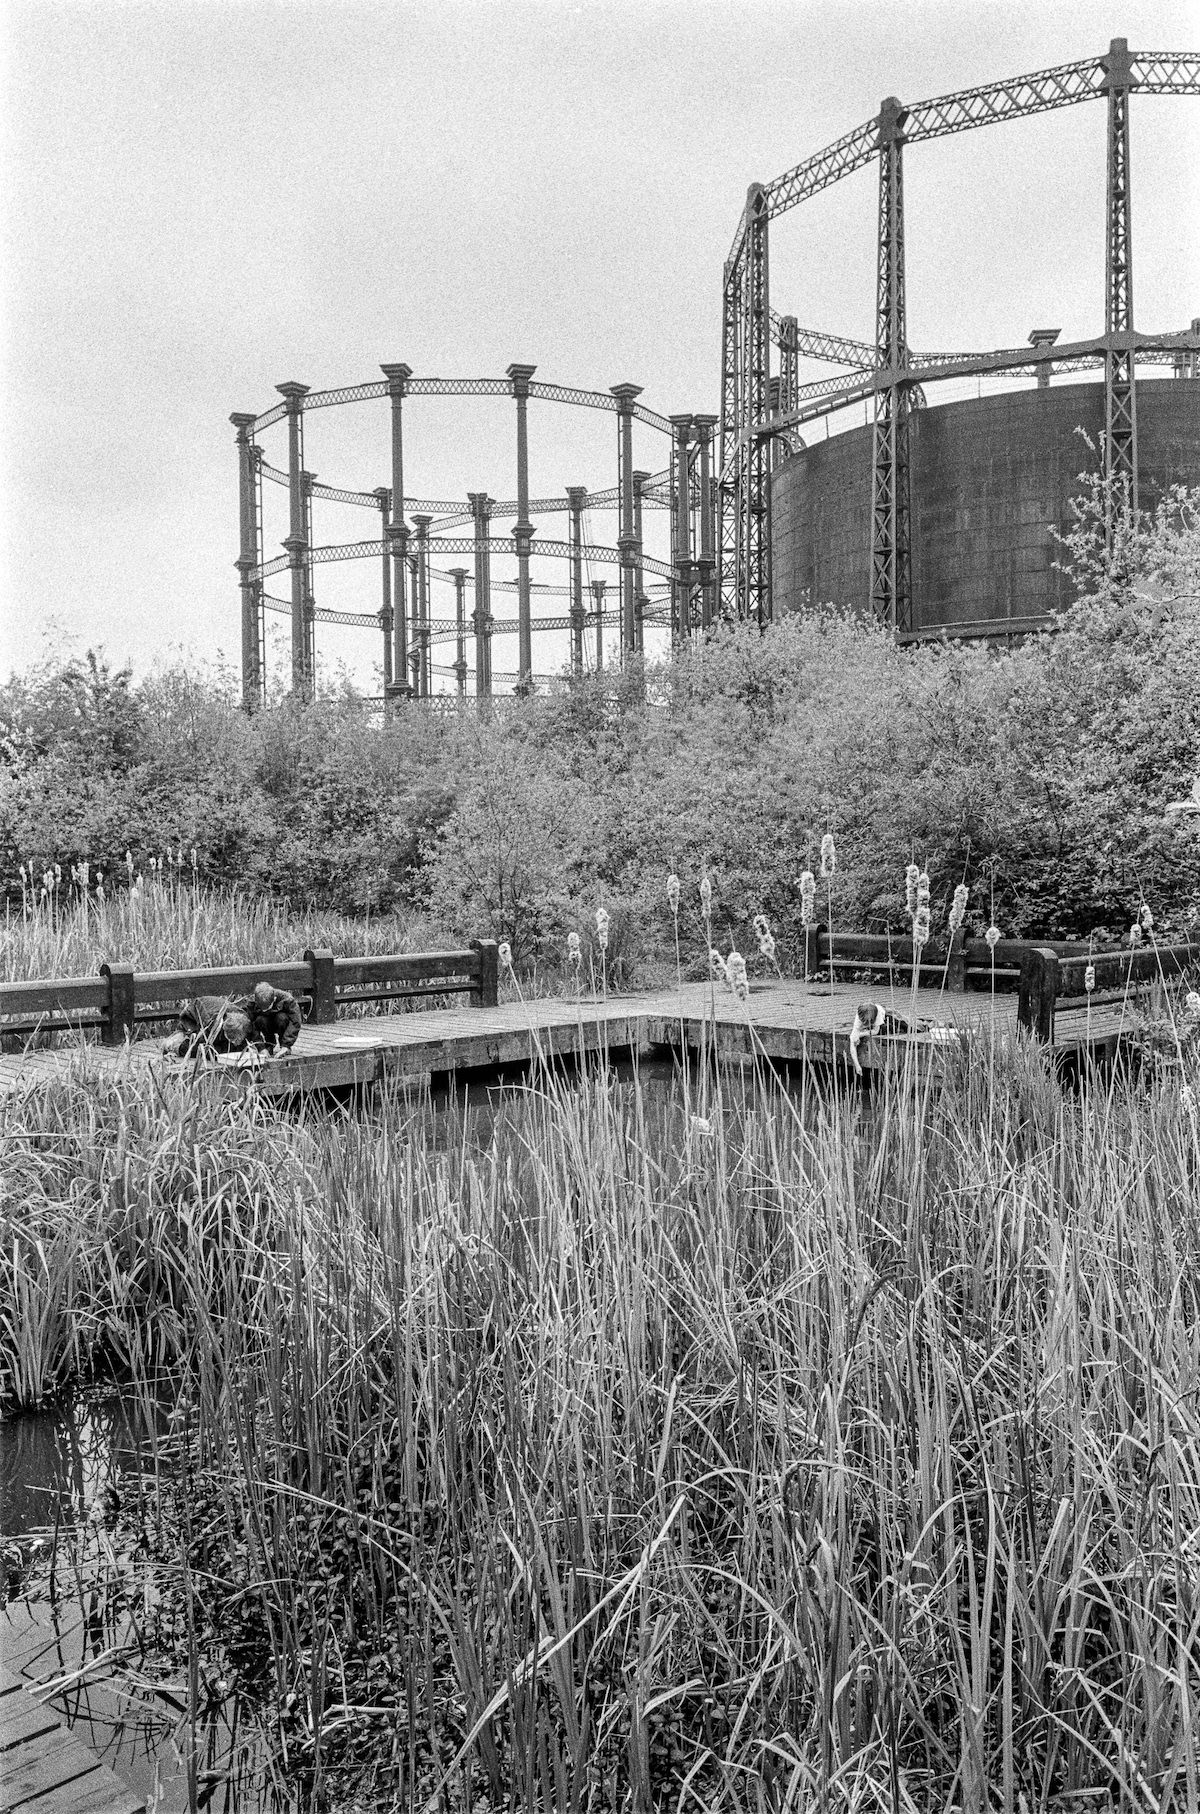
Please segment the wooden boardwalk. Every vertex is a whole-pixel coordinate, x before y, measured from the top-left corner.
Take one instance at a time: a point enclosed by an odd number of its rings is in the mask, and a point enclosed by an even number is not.
[[[785,979],[752,985],[748,1004],[706,983],[692,983],[649,994],[577,1001],[553,998],[349,1018],[304,1028],[292,1053],[256,1064],[232,1057],[217,1061],[230,1087],[272,1094],[373,1084],[389,1076],[417,1079],[526,1065],[542,1056],[563,1057],[605,1049],[617,1056],[715,1048],[730,1060],[763,1056],[778,1062],[849,1066],[849,1037],[857,1003],[874,1000],[933,1025],[932,1033],[914,1035],[911,1044],[934,1047],[954,1037],[1016,1031],[1017,997],[1013,994],[888,991],[871,984],[834,984]],[[1123,1027],[1121,1004],[1092,1011],[1061,1011],[1054,1026],[1056,1048],[1112,1050]],[[80,1059],[78,1045],[0,1056],[0,1096],[10,1096]],[[87,1063],[106,1069],[163,1065],[157,1042],[146,1040],[126,1048],[87,1047]],[[884,1066],[902,1041],[871,1040],[858,1048],[864,1071]]]
[[[36,1699],[24,1684],[0,1664],[0,1814],[145,1814],[145,1799],[124,1786],[117,1777],[63,1722]]]

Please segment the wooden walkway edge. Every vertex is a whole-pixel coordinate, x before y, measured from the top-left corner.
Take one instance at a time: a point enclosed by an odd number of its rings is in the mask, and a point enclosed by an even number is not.
[[[0,1664],[0,1814],[145,1814],[145,1799],[132,1791],[59,1718],[35,1698],[25,1684]]]
[[[213,1064],[230,1090],[282,1096],[308,1091],[370,1085],[389,1077],[423,1078],[529,1064],[545,1057],[573,1057],[604,1048],[615,1055],[714,1050],[730,1060],[764,1057],[778,1063],[848,1066],[855,1007],[876,998],[903,1016],[914,1015],[933,1029],[906,1040],[870,1040],[858,1049],[863,1070],[882,1069],[893,1059],[898,1045],[929,1046],[956,1039],[1016,1035],[1016,995],[875,989],[871,986],[784,979],[752,984],[748,1004],[701,981],[643,995],[577,1000],[554,998],[360,1017],[304,1026],[293,1052],[258,1064],[230,1056]],[[104,1069],[160,1067],[166,1063],[153,1040],[121,1048],[98,1046],[37,1050],[0,1056],[0,1099],[77,1064]],[[1054,1042],[1060,1050],[1112,1051],[1122,1031],[1123,1018],[1121,1007],[1058,1014]]]

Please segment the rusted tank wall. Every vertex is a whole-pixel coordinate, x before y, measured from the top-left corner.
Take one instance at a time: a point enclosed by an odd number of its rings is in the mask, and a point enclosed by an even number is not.
[[[1061,555],[1050,529],[1068,530],[1080,473],[1099,462],[1074,430],[1082,427],[1099,449],[1104,407],[1103,385],[1093,382],[984,397],[918,411],[911,425],[912,567],[915,628],[980,634],[1031,625],[1069,601],[1070,588],[1053,564]],[[776,611],[797,609],[805,599],[865,608],[869,595],[870,505],[872,432],[868,426],[814,443],[781,465],[772,480],[773,583]],[[1139,484],[1141,503],[1149,506],[1172,483],[1200,486],[1200,381],[1165,379],[1138,383]]]

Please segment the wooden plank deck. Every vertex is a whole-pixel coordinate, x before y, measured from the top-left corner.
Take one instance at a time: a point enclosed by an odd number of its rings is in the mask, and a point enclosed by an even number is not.
[[[834,984],[786,979],[753,983],[748,1004],[704,983],[689,983],[645,995],[582,999],[538,998],[506,1002],[492,1008],[463,1007],[346,1019],[304,1028],[292,1053],[254,1065],[232,1056],[217,1061],[231,1088],[274,1094],[375,1083],[389,1075],[415,1078],[526,1064],[541,1055],[573,1055],[606,1047],[612,1053],[667,1051],[713,1045],[728,1058],[762,1055],[783,1063],[849,1064],[849,1036],[857,1003],[875,1000],[935,1026],[977,1036],[1015,1029],[1017,1001],[1013,994],[889,991],[876,984]],[[1092,1010],[1066,1010],[1057,1015],[1054,1044],[1061,1049],[1111,1050],[1123,1028],[1123,1008],[1119,1004]],[[0,1097],[13,1095],[81,1058],[78,1046],[0,1055]],[[129,1048],[87,1047],[86,1063],[108,1068],[163,1065],[156,1041],[143,1041]],[[887,1062],[888,1048],[876,1040],[859,1046],[860,1063],[869,1070]],[[915,1043],[932,1045],[947,1032],[916,1037]]]
[[[0,1814],[145,1814],[146,1800],[129,1789],[61,1720],[38,1701],[23,1682],[0,1664]]]

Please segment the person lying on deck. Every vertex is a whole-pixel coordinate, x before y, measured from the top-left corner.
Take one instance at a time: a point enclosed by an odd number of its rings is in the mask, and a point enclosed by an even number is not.
[[[266,981],[260,981],[246,1003],[250,1021],[249,1041],[255,1047],[270,1052],[289,1051],[294,1045],[301,1029],[301,1010],[295,997],[287,991],[276,988]]]

